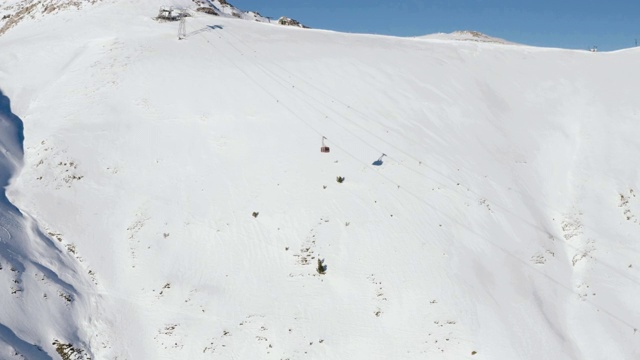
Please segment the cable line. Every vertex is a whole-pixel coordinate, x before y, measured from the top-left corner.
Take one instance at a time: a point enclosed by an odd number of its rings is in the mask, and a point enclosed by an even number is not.
[[[503,247],[487,238],[482,234],[457,219],[434,206],[428,202],[422,197],[409,190],[405,187],[401,187],[399,183],[384,174],[379,172],[374,172],[378,175],[386,180],[390,183],[396,185],[399,189],[434,211],[449,219],[454,224],[464,228],[497,249],[516,260],[548,280],[575,295],[577,292],[553,278],[549,275],[535,267]],[[320,130],[311,124],[298,114],[286,104],[280,101],[263,86],[236,63],[228,58],[221,52],[225,58],[267,94],[273,98],[284,108],[291,113],[294,117],[302,122],[314,132],[321,136],[324,136]],[[283,80],[271,73],[259,63],[254,64],[257,68],[261,68],[266,76],[276,80],[275,82],[287,89],[293,88],[282,83]],[[637,279],[621,273],[615,268],[607,263],[592,256],[592,258],[619,275],[633,282],[640,284]],[[600,307],[589,300],[586,300],[592,305],[632,329],[637,329],[625,320]],[[361,160],[338,143],[332,142],[333,146],[339,149],[357,162],[363,164],[368,168],[369,164]],[[499,204],[494,204],[512,214],[525,223],[539,230],[544,231],[542,228],[522,218]],[[219,36],[241,55],[245,53],[223,36]],[[349,131],[353,135],[364,143],[373,148],[375,148],[369,144],[358,136]],[[202,35],[209,44],[218,49],[215,45],[208,40],[206,36]],[[427,176],[408,167],[407,168],[425,177]],[[313,106],[312,107],[321,114],[325,113]],[[396,160],[399,165],[406,166]],[[467,189],[471,192],[479,195],[470,189]],[[437,240],[440,244],[445,244],[441,241]],[[448,188],[445,184],[441,185]],[[453,192],[460,195],[457,191]],[[325,118],[329,117],[325,114]]]

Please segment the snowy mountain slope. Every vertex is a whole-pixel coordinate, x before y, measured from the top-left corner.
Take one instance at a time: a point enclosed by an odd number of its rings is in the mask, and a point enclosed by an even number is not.
[[[153,22],[158,2],[105,2],[81,9],[82,17],[68,11],[23,24],[0,37],[0,87],[24,125],[24,163],[18,176],[15,164],[1,163],[13,180],[7,190],[8,200],[22,211],[26,224],[52,234],[26,237],[37,251],[20,250],[25,263],[48,263],[63,281],[79,290],[69,308],[55,307],[57,317],[47,317],[38,290],[16,297],[6,291],[0,300],[12,308],[0,314],[3,349],[26,355],[32,344],[56,359],[54,339],[83,348],[95,359],[365,359],[529,359],[632,359],[640,355],[636,300],[639,294],[638,171],[634,165],[640,109],[633,90],[640,79],[628,69],[637,62],[640,52],[593,53],[466,42],[455,43],[296,29],[198,14],[187,20],[187,39],[177,41],[177,24]],[[330,154],[319,153],[321,136],[327,136]],[[325,259],[326,275],[316,273],[318,258]],[[8,229],[16,240],[24,226]],[[385,152],[382,166],[371,165]]]
[[[97,343],[105,340],[100,322],[90,316],[96,311],[95,290],[86,271],[71,254],[75,252],[73,246],[62,247],[54,241],[60,235],[51,233],[47,237],[32,217],[16,208],[4,193],[4,188],[15,175],[22,163],[22,122],[12,113],[9,99],[0,92],[0,178],[3,191],[0,195],[0,282],[3,287],[0,332],[0,359],[49,359],[48,353],[55,349],[61,354],[74,353],[91,356],[89,342]]]

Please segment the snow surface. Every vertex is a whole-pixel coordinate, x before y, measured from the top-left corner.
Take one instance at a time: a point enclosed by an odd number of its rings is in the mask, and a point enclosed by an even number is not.
[[[637,49],[607,53],[350,34],[287,27],[197,13],[187,20],[187,39],[177,40],[177,22],[154,22],[158,1],[106,1],[19,23],[0,38],[0,183],[7,191],[0,198],[0,359],[58,359],[60,344],[70,344],[80,359],[640,359],[638,297],[640,293],[640,175],[635,159],[639,151],[640,107],[636,91],[640,73],[632,70],[640,59]],[[326,136],[331,153],[320,153],[321,137]],[[316,271],[318,257],[328,268],[323,276]],[[384,153],[382,166],[371,165]]]

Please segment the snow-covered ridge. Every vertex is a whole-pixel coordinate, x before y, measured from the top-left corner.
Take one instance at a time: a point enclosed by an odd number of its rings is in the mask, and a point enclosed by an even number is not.
[[[442,33],[430,34],[416,37],[416,38],[436,40],[446,40],[467,41],[480,42],[485,43],[508,44],[516,44],[497,37],[492,37],[477,31],[467,30],[463,30],[461,31],[455,31],[451,33]]]
[[[6,0],[0,7],[0,35],[4,34],[5,32],[14,27],[24,20],[35,18],[67,9],[72,8],[78,9],[82,6],[88,4],[94,4],[103,0]]]
[[[91,319],[88,312],[94,312],[96,287],[91,280],[90,271],[83,267],[80,259],[73,256],[75,250],[73,245],[64,246],[62,235],[51,229],[46,229],[27,213],[15,206],[6,192],[9,183],[13,181],[23,164],[23,123],[12,111],[10,101],[0,89],[0,283],[4,288],[0,295],[2,310],[0,317],[0,359],[50,359],[47,354],[57,352],[59,356],[67,355],[69,359],[80,360],[93,358],[91,347],[87,342],[94,335],[87,331],[87,327],[100,326]],[[105,337],[99,336],[105,345],[109,342]],[[37,338],[46,339],[45,343],[33,340]]]
[[[244,11],[237,8],[225,0],[193,0],[199,8],[206,7],[212,8],[218,15],[229,16],[258,22],[275,23],[283,25],[307,28],[306,26],[293,19],[283,16],[276,20],[263,16],[257,12],[251,11]]]
[[[0,36],[23,21],[30,19],[35,19],[69,9],[79,9],[84,6],[95,4],[106,0],[8,0],[0,5]],[[265,17],[256,12],[241,10],[224,0],[175,0],[169,2],[169,4],[184,8],[203,11],[216,15],[254,21],[306,28],[307,27],[293,19],[283,16],[276,20]],[[167,5],[164,1],[153,1],[158,7]],[[144,3],[145,0],[138,0]],[[147,0],[147,4],[151,2]]]

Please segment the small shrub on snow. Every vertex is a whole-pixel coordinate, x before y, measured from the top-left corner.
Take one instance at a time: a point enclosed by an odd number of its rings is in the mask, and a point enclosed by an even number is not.
[[[324,265],[324,261],[319,258],[317,260],[318,266],[317,264],[317,269],[316,269],[318,273],[322,275],[326,273],[327,267],[328,266]]]
[[[56,339],[52,344],[56,347],[56,351],[60,356],[64,360],[90,360],[90,358],[86,356],[83,350],[75,348],[70,344],[65,344]]]

